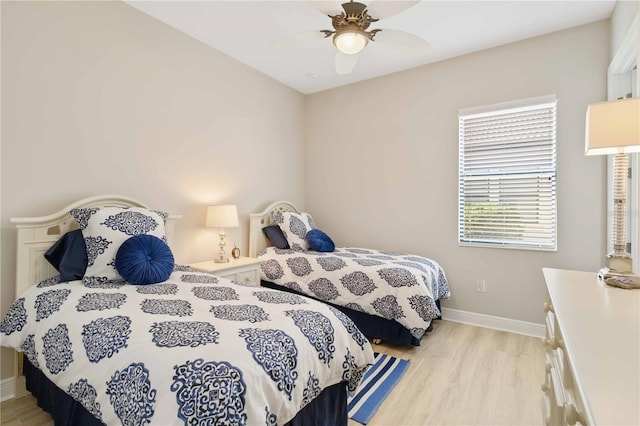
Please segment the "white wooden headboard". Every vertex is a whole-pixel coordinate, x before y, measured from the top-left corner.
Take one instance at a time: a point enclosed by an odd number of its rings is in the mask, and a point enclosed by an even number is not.
[[[48,216],[25,218],[10,218],[10,222],[16,225],[17,231],[17,262],[15,296],[20,296],[28,287],[32,286],[49,277],[56,275],[57,271],[45,260],[44,254],[51,246],[55,242],[69,230],[77,229],[78,225],[68,211],[77,208],[102,207],[136,207],[149,208],[145,204],[128,197],[117,195],[102,195],[82,199]],[[166,222],[165,230],[168,244],[170,244],[175,222],[182,217],[178,215],[170,215]]]
[[[48,216],[26,218],[22,217],[10,218],[10,222],[17,227],[17,252],[15,296],[19,297],[28,287],[35,285],[47,278],[57,275],[55,268],[47,262],[43,255],[59,238],[67,232],[78,228],[78,224],[69,213],[73,208],[107,207],[135,207],[150,208],[144,204],[129,197],[117,195],[102,195],[82,199]],[[14,364],[16,376],[14,397],[17,398],[28,394],[22,370],[22,357],[14,353]],[[165,225],[165,232],[168,244],[171,243],[175,222],[183,216],[177,215],[169,215]]]
[[[148,208],[145,204],[128,197],[117,195],[102,195],[82,199],[48,216],[36,217],[22,217],[10,218],[10,222],[16,225],[17,231],[17,252],[15,296],[19,297],[28,287],[35,285],[47,278],[57,275],[55,268],[47,262],[43,255],[59,238],[67,232],[78,228],[78,224],[69,213],[73,208],[106,207],[137,207]],[[14,353],[14,365],[16,377],[14,394],[15,398],[27,395],[26,384],[22,369],[22,357]],[[168,244],[171,244],[175,221],[182,217],[178,215],[169,215],[165,225],[165,232]]]
[[[272,212],[288,212],[301,213],[292,203],[285,201],[277,201],[266,207],[262,212],[250,214],[249,243],[249,256],[255,258],[259,252],[271,245],[269,241],[265,236],[262,230],[263,227],[274,224],[272,217]]]

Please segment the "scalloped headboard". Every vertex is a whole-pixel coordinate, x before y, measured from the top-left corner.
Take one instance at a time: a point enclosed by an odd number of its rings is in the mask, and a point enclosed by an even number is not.
[[[29,287],[34,285],[47,278],[57,274],[57,271],[44,259],[44,253],[65,233],[70,230],[77,229],[78,225],[68,212],[75,208],[102,207],[136,207],[149,208],[145,204],[128,197],[117,195],[102,195],[82,199],[48,216],[24,218],[10,218],[10,222],[16,225],[17,231],[17,254],[16,285],[15,289],[17,297]],[[166,230],[167,241],[170,245],[175,223],[182,216],[170,215],[166,222]]]
[[[249,243],[249,256],[255,258],[259,252],[271,245],[269,241],[264,235],[262,228],[266,226],[274,224],[272,220],[272,212],[288,212],[301,213],[292,203],[285,201],[277,201],[266,207],[262,212],[250,214]]]
[[[70,230],[77,229],[78,225],[74,218],[70,216],[69,211],[75,208],[104,207],[136,207],[149,208],[145,204],[128,197],[117,195],[102,195],[82,199],[50,215],[39,217],[22,217],[10,218],[10,222],[16,225],[17,231],[17,251],[15,297],[19,297],[28,287],[35,285],[45,279],[57,274],[56,269],[45,260],[44,254],[60,237]],[[14,397],[17,398],[28,394],[25,379],[22,373],[22,357],[17,356],[17,351],[14,355],[14,370],[16,374]],[[167,243],[171,244],[175,221],[183,216],[177,215],[170,215],[166,221],[165,228]]]

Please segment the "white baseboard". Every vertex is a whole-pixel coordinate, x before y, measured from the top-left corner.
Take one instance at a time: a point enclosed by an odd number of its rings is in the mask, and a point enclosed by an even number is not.
[[[501,317],[494,316],[447,308],[442,307],[442,319],[487,328],[540,338],[545,337],[545,325]]]
[[[14,376],[6,379],[0,380],[0,401],[4,401],[15,398],[15,385],[16,381]]]

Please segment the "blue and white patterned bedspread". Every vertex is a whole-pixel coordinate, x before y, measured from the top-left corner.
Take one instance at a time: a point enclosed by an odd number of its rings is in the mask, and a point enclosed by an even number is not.
[[[435,301],[450,297],[450,291],[444,271],[437,262],[427,258],[414,255],[394,253],[362,248],[336,248],[334,252],[297,251],[269,247],[259,253],[258,258],[262,260],[261,271],[261,279],[279,285],[333,304],[396,321],[405,327],[418,339],[425,333],[432,319],[438,317],[440,313]]]
[[[0,326],[0,344],[22,351],[56,385],[82,403],[87,410],[107,424],[211,424],[260,425],[285,423],[325,388],[345,380],[353,390],[358,384],[366,367],[373,362],[373,353],[367,340],[347,317],[336,309],[305,297],[283,292],[243,286],[183,267],[177,267],[166,282],[143,286],[110,283],[87,286],[80,281],[61,283],[54,277],[30,288],[14,302]]]

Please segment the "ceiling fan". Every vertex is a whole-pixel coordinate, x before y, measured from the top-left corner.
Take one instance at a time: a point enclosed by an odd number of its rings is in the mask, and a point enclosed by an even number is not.
[[[400,13],[420,2],[418,1],[372,1],[369,5],[352,0],[341,4],[330,1],[307,1],[312,7],[331,18],[332,30],[313,31],[290,35],[271,44],[275,46],[296,46],[311,41],[332,37],[333,43],[336,48],[335,67],[337,74],[349,74],[354,70],[358,60],[359,53],[368,45],[370,41],[397,50],[419,52],[424,51],[430,47],[429,43],[418,36],[403,31],[383,28],[375,29],[370,29],[371,24]]]

